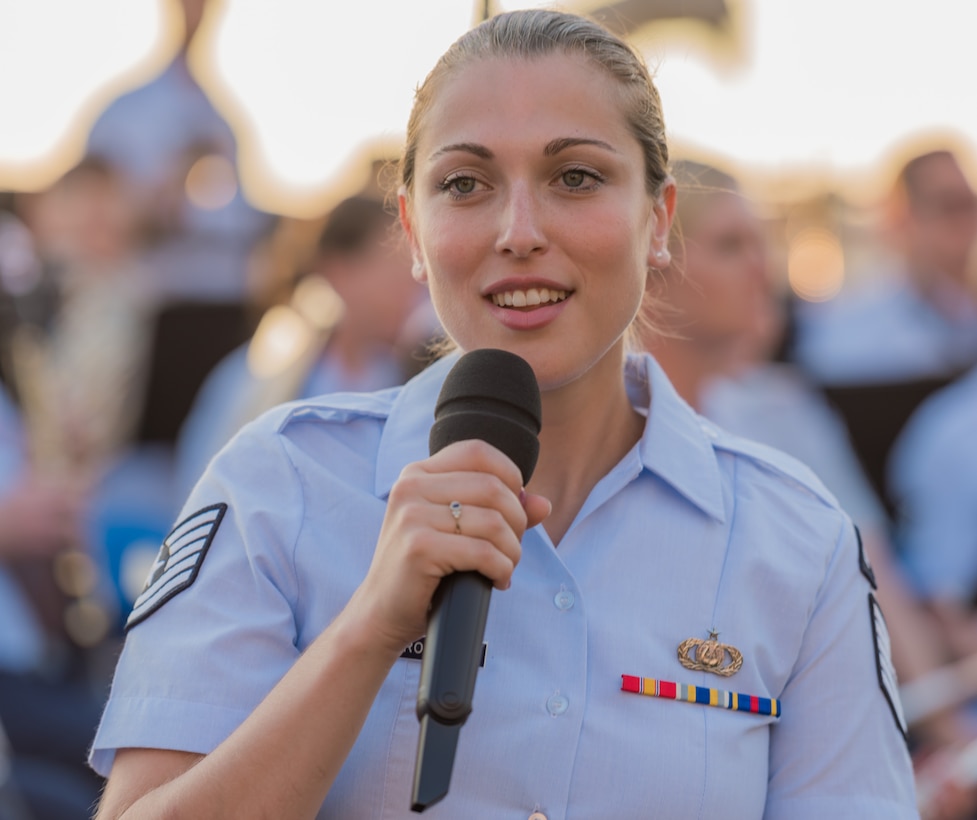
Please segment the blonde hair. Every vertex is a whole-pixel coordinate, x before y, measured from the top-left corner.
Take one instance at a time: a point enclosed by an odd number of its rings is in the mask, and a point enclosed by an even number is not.
[[[416,151],[426,116],[441,86],[455,72],[477,60],[498,57],[530,59],[556,53],[586,56],[619,82],[624,93],[625,115],[632,132],[641,145],[644,154],[646,185],[651,195],[658,195],[668,175],[668,153],[660,98],[645,63],[637,51],[598,23],[580,16],[551,10],[534,9],[508,12],[491,18],[464,34],[445,52],[417,90],[407,128],[405,145],[399,169],[400,183],[409,198],[413,191]]]

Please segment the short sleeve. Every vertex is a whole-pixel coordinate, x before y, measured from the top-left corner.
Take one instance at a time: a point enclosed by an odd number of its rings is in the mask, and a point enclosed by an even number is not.
[[[917,817],[912,768],[904,735],[904,724],[888,647],[888,634],[867,573],[862,565],[854,528],[846,518],[809,620],[792,673],[782,694],[783,715],[771,731],[768,794],[764,820],[820,820],[825,817],[890,820]]]
[[[251,425],[216,457],[191,495],[172,533],[165,541],[142,594],[137,601],[111,691],[91,755],[92,766],[101,774],[108,774],[116,748],[145,747],[209,753],[239,725],[298,658],[294,609],[297,592],[293,553],[303,518],[301,487],[281,437]]]

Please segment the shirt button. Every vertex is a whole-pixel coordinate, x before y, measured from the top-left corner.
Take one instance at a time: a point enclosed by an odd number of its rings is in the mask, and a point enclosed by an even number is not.
[[[713,427],[703,422],[700,426],[702,430],[709,438],[713,439],[717,439],[719,434],[717,430]]]
[[[529,816],[528,820],[548,820],[547,816],[543,813],[539,811],[535,811]]]
[[[547,710],[551,716],[559,716],[565,713],[569,706],[569,700],[558,692],[556,692],[548,698],[546,705]]]
[[[572,592],[564,588],[562,588],[554,597],[554,603],[557,608],[562,611],[566,611],[572,608],[575,602],[575,598]]]

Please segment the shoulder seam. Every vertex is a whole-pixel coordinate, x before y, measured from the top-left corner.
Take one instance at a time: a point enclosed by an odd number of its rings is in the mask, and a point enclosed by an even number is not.
[[[737,456],[749,459],[763,469],[796,486],[828,506],[833,508],[839,506],[838,502],[813,471],[807,465],[790,455],[767,445],[723,431],[721,437],[712,443],[715,448]]]

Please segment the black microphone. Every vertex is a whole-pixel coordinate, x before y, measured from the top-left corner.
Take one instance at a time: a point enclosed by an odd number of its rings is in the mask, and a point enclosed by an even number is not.
[[[421,812],[447,795],[460,729],[471,711],[475,679],[482,654],[482,643],[492,585],[488,578],[476,572],[458,572],[443,578],[433,597],[423,655],[417,705],[420,732],[413,786],[412,811]],[[541,410],[539,388],[529,363],[513,353],[495,349],[480,349],[464,353],[445,378],[435,409],[435,422],[430,432],[429,447],[432,455],[457,440],[480,439],[502,451],[520,468],[524,487],[529,481],[538,459]]]

